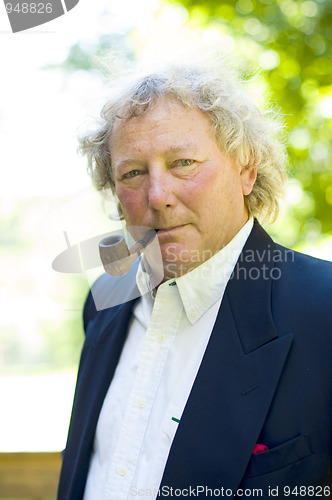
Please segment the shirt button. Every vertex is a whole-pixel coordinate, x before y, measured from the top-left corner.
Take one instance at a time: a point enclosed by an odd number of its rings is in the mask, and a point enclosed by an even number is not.
[[[138,407],[141,409],[145,408],[146,404],[146,400],[144,399],[139,399],[138,403]]]
[[[189,314],[189,316],[190,320],[194,321],[197,317],[197,313],[195,311],[191,311]]]
[[[157,340],[159,343],[163,343],[165,341],[166,337],[164,334],[160,333],[157,336]]]
[[[118,468],[118,474],[122,476],[125,476],[127,474],[128,470],[126,466],[122,466]]]

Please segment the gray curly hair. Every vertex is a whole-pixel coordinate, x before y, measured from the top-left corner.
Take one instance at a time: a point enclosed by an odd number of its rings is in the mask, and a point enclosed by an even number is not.
[[[273,110],[260,111],[246,91],[244,82],[239,79],[230,68],[224,66],[218,71],[190,64],[172,64],[160,71],[131,75],[118,80],[111,96],[103,107],[97,125],[93,130],[80,137],[80,152],[87,156],[89,173],[96,188],[102,190],[110,188],[115,192],[114,182],[112,176],[112,158],[109,145],[115,119],[129,119],[146,113],[156,100],[167,98],[174,99],[186,108],[195,107],[204,112],[211,119],[211,126],[219,146],[224,153],[238,161],[243,168],[252,167],[257,168],[257,178],[251,193],[244,198],[250,216],[274,220],[279,212],[279,200],[283,192],[283,185],[286,178],[286,158],[284,143],[277,138],[282,126],[278,113]]]

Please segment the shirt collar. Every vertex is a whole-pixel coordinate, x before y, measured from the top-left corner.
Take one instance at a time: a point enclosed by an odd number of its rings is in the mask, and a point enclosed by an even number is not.
[[[151,310],[153,306],[154,302],[154,291],[151,286],[150,281],[150,274],[146,271],[141,258],[140,259],[136,276],[136,280],[137,286],[141,295]]]
[[[175,279],[171,279],[160,285],[160,287],[172,286],[176,285],[182,301],[187,317],[191,324],[195,324],[206,311],[217,301],[222,297],[229,279],[253,226],[253,218],[250,218],[247,222],[227,245],[213,256],[191,271],[184,275]],[[140,262],[136,278],[138,289],[143,297],[152,308],[154,300],[153,293],[151,289],[148,273],[144,270],[141,260]]]

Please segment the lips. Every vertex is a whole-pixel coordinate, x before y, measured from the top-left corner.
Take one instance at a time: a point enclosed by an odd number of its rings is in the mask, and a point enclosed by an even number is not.
[[[169,227],[155,229],[158,234],[163,233],[174,231],[178,230],[184,227],[184,225],[178,225],[180,226],[175,226]]]
[[[164,243],[168,242],[177,241],[178,239],[183,237],[183,230],[187,224],[183,224],[185,225],[173,226],[159,228],[155,230],[160,243]]]

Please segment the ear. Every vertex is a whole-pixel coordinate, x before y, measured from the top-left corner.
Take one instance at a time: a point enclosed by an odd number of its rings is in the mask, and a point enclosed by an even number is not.
[[[257,169],[254,167],[249,166],[251,165],[246,165],[242,170],[240,174],[241,178],[242,189],[243,195],[248,195],[250,194],[252,190],[257,177]]]

